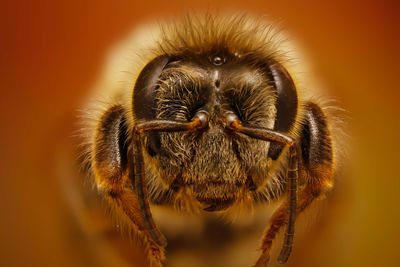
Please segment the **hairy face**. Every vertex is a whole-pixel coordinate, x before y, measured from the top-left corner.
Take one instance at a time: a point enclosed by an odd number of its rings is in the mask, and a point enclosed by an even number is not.
[[[242,188],[254,184],[261,184],[267,177],[271,163],[268,153],[270,143],[235,134],[226,129],[225,113],[230,112],[235,113],[243,124],[273,129],[276,115],[276,93],[266,71],[254,64],[247,63],[239,58],[222,55],[216,55],[211,57],[187,57],[169,62],[160,73],[154,95],[155,101],[155,118],[186,122],[191,120],[197,112],[202,111],[208,113],[208,127],[202,131],[150,134],[147,139],[146,146],[149,153],[154,159],[154,167],[165,184],[188,188],[199,201],[211,205],[216,201],[225,201],[227,205],[234,201]]]

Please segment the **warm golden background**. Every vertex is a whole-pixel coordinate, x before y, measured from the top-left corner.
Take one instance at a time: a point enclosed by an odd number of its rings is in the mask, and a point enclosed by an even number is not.
[[[400,92],[399,81],[400,59],[399,8],[395,1],[286,1],[249,0],[212,1],[202,4],[186,1],[111,1],[63,1],[1,1],[0,6],[0,79],[1,86],[0,121],[0,266],[102,266],[92,256],[107,257],[84,245],[89,242],[77,225],[85,224],[85,219],[80,218],[79,203],[74,203],[75,196],[67,177],[73,172],[59,162],[72,155],[65,151],[72,150],[72,133],[78,109],[85,100],[90,86],[97,78],[102,67],[104,56],[109,47],[142,21],[173,14],[196,8],[245,10],[257,14],[270,14],[273,18],[282,19],[287,29],[300,40],[300,44],[307,50],[318,75],[350,114],[349,126],[352,137],[351,165],[340,189],[338,201],[333,206],[332,221],[309,246],[316,253],[311,257],[302,257],[299,252],[293,256],[305,266],[400,266],[399,242],[400,224],[399,140]]]

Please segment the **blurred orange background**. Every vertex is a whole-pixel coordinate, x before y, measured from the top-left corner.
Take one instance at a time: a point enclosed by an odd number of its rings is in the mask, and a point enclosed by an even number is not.
[[[200,4],[188,1],[123,1],[1,1],[0,6],[0,69],[1,96],[0,167],[0,266],[99,266],[91,259],[81,259],[86,251],[79,240],[79,231],[74,238],[66,239],[63,229],[74,223],[66,196],[65,185],[59,177],[60,169],[57,163],[65,148],[73,150],[71,137],[76,126],[77,111],[85,101],[90,87],[99,75],[109,47],[129,32],[134,26],[150,19],[173,15],[197,8],[241,10],[260,15],[267,14],[282,21],[287,29],[297,38],[308,53],[316,72],[351,116],[349,126],[352,138],[349,174],[343,178],[341,193],[344,197],[335,206],[335,222],[311,248],[315,254],[310,258],[300,260],[307,266],[400,266],[399,246],[400,230],[400,202],[397,198],[400,192],[399,158],[400,104],[399,69],[400,63],[399,4],[394,1],[254,1],[211,1]]]

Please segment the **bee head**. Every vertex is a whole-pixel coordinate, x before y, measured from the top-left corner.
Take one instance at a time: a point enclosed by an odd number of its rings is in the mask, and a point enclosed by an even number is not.
[[[151,61],[142,71],[136,83],[133,96],[133,111],[137,120],[169,120],[185,122],[191,121],[195,117],[201,116],[203,125],[199,131],[164,133],[147,133],[144,143],[147,153],[153,160],[156,170],[167,185],[174,187],[189,186],[198,197],[207,201],[219,196],[232,197],[243,187],[250,185],[250,189],[254,190],[265,182],[274,161],[281,152],[278,145],[233,133],[226,127],[226,114],[234,114],[244,125],[272,129],[282,132],[289,131],[295,120],[297,109],[297,98],[296,89],[287,71],[277,62],[270,58],[262,58],[255,54],[235,55],[221,49],[199,54],[186,52],[182,54],[171,56],[160,56]]]

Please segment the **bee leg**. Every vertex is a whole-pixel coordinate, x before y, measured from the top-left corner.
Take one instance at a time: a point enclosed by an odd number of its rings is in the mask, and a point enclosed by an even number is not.
[[[272,216],[269,226],[266,231],[263,238],[260,249],[262,253],[255,265],[257,267],[265,267],[268,265],[270,258],[270,252],[274,240],[281,227],[285,226],[287,222],[287,211],[289,208],[288,202],[285,202],[276,210]],[[285,263],[283,262],[279,261],[279,263]]]
[[[122,106],[115,106],[108,109],[102,116],[96,131],[92,164],[96,183],[99,190],[119,217],[125,217],[129,223],[129,227],[138,233],[145,241],[147,247],[150,260],[152,266],[161,266],[164,259],[164,248],[166,241],[161,234],[156,241],[152,236],[156,230],[150,234],[147,226],[152,223],[152,217],[150,224],[147,217],[143,216],[141,208],[141,202],[140,198],[135,191],[131,181],[133,175],[132,156],[129,152],[129,145],[126,124],[125,112]]]
[[[268,228],[265,233],[261,246],[262,253],[255,266],[258,267],[265,267],[268,265],[270,257],[270,252],[274,239],[282,226],[287,225],[285,236],[284,243],[277,261],[282,264],[286,262],[290,255],[292,247],[296,217],[298,213],[297,210],[297,193],[298,171],[298,159],[296,145],[289,146],[290,157],[287,175],[287,190],[288,192],[287,201],[280,206],[273,214]]]
[[[317,199],[323,195],[332,186],[334,175],[332,147],[332,143],[325,115],[319,106],[314,103],[310,102],[305,105],[305,119],[298,144],[301,151],[299,159],[299,175],[305,182],[304,188],[298,192],[298,199],[296,209],[296,215],[298,215]],[[269,259],[269,253],[271,249],[273,240],[281,227],[287,223],[286,216],[288,209],[290,209],[290,202],[285,202],[276,210],[272,217],[270,224],[264,236],[261,247],[262,253],[255,266],[267,266]],[[290,253],[289,249],[289,254],[281,253],[278,262],[282,264],[286,262]]]

